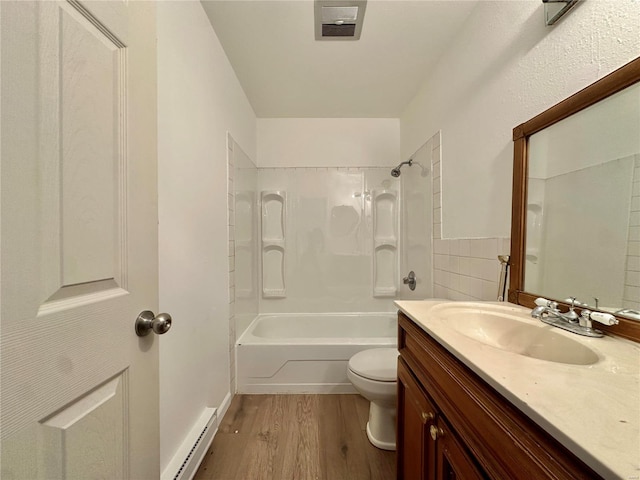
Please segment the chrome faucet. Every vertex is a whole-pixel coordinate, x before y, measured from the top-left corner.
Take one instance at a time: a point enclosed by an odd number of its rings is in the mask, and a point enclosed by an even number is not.
[[[409,289],[413,291],[416,287],[417,279],[416,281],[416,276],[414,271],[410,271],[408,275],[402,279],[404,284],[408,285]]]
[[[542,320],[545,313],[549,316],[554,318],[558,318],[570,324],[578,323],[578,314],[574,311],[575,297],[570,297],[571,303],[572,301],[569,311],[564,313],[559,310],[557,302],[548,300],[543,298],[539,298],[535,300],[537,307],[533,309],[532,314],[531,312],[532,317],[537,318]]]
[[[545,323],[580,335],[592,337],[602,337],[604,333],[596,329],[592,328],[592,322],[595,321],[607,325],[613,325],[618,324],[617,318],[610,314],[599,312],[592,312],[586,309],[582,310],[581,315],[576,314],[574,307],[575,297],[571,297],[571,306],[567,312],[561,312],[558,307],[558,303],[544,298],[538,298],[534,301],[537,306],[531,311],[531,316],[540,320]]]

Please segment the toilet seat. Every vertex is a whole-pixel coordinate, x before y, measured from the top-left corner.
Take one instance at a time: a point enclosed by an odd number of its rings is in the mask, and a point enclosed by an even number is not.
[[[376,348],[362,351],[354,355],[349,361],[348,368],[355,374],[366,379],[384,382],[396,382],[397,378],[397,362],[398,352],[396,348]]]

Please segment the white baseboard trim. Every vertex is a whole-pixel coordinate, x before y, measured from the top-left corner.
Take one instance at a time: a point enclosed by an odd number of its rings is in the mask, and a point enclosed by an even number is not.
[[[192,480],[212,442],[214,437],[218,430],[219,423],[229,408],[233,395],[229,391],[218,408],[205,408],[200,417],[181,445],[178,450],[161,475],[161,480]]]
[[[223,418],[229,408],[234,395],[232,392],[228,392],[227,394],[220,405],[218,409],[218,425]]]
[[[185,439],[170,462],[161,474],[161,480],[192,480],[217,431],[218,423],[217,408],[205,408],[198,420]]]

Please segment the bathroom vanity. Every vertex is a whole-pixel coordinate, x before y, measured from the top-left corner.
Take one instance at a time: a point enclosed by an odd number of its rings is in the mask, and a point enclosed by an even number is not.
[[[398,454],[398,480],[465,478],[470,479],[565,479],[634,478],[640,467],[640,350],[636,343],[609,337],[597,339],[578,339],[574,349],[572,335],[527,318],[529,309],[510,304],[427,301],[399,301],[399,330],[397,450]],[[555,345],[547,349],[527,348],[517,342],[533,336]],[[502,331],[501,317],[514,323],[516,330]],[[468,326],[463,322],[456,323],[455,314],[468,320]],[[596,355],[591,358],[582,347]],[[530,333],[537,328],[539,335]],[[518,334],[521,327],[525,335]]]
[[[514,160],[509,303],[435,301],[399,301],[398,419],[397,424],[398,480],[476,478],[507,479],[640,479],[640,234],[640,152],[638,148],[640,81],[640,57],[513,129]],[[606,325],[596,325],[607,334],[598,339],[581,336],[594,333],[590,320],[606,319]],[[544,323],[547,314],[557,320]]]

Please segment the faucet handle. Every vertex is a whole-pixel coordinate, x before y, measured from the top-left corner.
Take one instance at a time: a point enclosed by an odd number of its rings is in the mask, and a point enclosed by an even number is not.
[[[606,313],[598,312],[593,312],[587,309],[583,309],[579,320],[581,326],[590,329],[592,328],[592,320],[606,325],[615,325],[619,323],[618,319],[614,316],[610,314]]]
[[[553,301],[547,299],[542,297],[538,297],[534,302],[537,306],[542,307],[547,307],[553,310],[557,310],[558,304],[557,302]]]
[[[538,297],[534,302],[537,306],[548,307],[554,302],[542,297]]]
[[[416,280],[416,276],[414,271],[410,271],[408,275],[406,275],[408,276],[403,278],[403,283],[407,285],[408,285],[410,290],[415,290],[417,281]]]
[[[617,325],[619,322],[617,318],[611,314],[607,313],[599,312],[593,312],[589,315],[591,319],[605,325]]]

